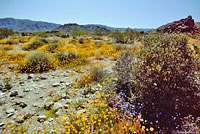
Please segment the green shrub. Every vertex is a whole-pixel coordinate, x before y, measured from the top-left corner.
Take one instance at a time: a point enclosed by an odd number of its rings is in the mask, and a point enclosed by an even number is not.
[[[11,35],[14,35],[14,33],[12,29],[2,28],[0,28],[0,39],[5,38],[6,38]]]
[[[46,49],[48,51],[52,53],[55,53],[57,48],[61,47],[60,46],[59,44],[55,43],[49,43],[51,44],[47,44]]]
[[[51,69],[54,69],[55,67],[55,63],[52,57],[48,54],[42,51],[34,51],[32,52],[28,55],[26,56],[24,65],[21,69],[22,72],[29,72],[27,73],[34,72],[42,72],[47,71]]]
[[[27,47],[28,50],[34,50],[44,45],[45,43],[43,41],[39,40],[33,40],[35,41],[30,42]]]
[[[200,117],[200,96],[196,95],[199,93],[200,86],[199,79],[199,68],[200,70],[199,60],[193,55],[191,50],[186,45],[188,40],[185,35],[169,34],[151,34],[144,37],[144,50],[142,51],[138,60],[138,64],[135,65],[134,70],[134,76],[136,79],[136,90],[138,94],[139,98],[136,102],[138,105],[138,101],[142,105],[137,108],[142,113],[142,117],[147,121],[146,126],[157,125],[162,129],[170,133],[174,130],[179,128],[182,124],[182,119],[190,114],[196,117]],[[155,122],[158,121],[158,123]]]
[[[78,58],[79,57],[75,55],[75,53],[60,52],[58,52],[53,56],[57,59],[58,59],[59,62],[64,65],[65,64],[69,63],[73,60]]]

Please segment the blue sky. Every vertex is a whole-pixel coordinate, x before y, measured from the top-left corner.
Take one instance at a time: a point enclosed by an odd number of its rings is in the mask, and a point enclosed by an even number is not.
[[[188,15],[192,15],[195,21],[200,22],[200,0],[0,0],[0,18],[5,18],[10,17],[22,19],[29,19],[34,20],[51,22],[61,24],[69,23],[88,24],[101,24],[116,27],[146,28],[156,28],[164,24],[187,17]]]

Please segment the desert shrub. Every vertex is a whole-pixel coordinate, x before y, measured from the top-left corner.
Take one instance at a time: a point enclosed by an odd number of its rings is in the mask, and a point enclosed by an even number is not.
[[[20,41],[17,39],[9,38],[8,40],[7,38],[6,44],[8,44],[13,45],[18,43]]]
[[[77,39],[73,39],[69,41],[69,44],[77,44],[78,40],[77,42]]]
[[[134,87],[135,87],[134,83],[135,79],[132,72],[133,71],[134,59],[134,53],[128,52],[130,51],[126,51],[122,53],[121,53],[116,63],[116,67],[115,65],[114,69],[116,73],[117,79],[118,77],[116,84],[117,92],[120,93],[120,92],[125,94],[128,97],[132,97],[130,96],[134,91]]]
[[[12,29],[2,28],[0,28],[0,40],[2,38],[6,38],[11,35],[14,35],[14,33]]]
[[[11,50],[15,47],[12,45],[1,45],[0,48],[0,50],[5,50],[6,51]]]
[[[144,49],[141,53],[138,62],[134,68],[134,76],[136,79],[136,90],[138,94],[139,98],[136,102],[142,104],[137,109],[141,112],[144,119],[147,120],[147,125],[155,124],[153,126],[159,126],[163,130],[168,131],[169,134],[174,130],[180,128],[182,119],[190,114],[196,117],[200,116],[200,96],[197,95],[199,92],[200,87],[199,82],[199,68],[200,68],[198,59],[193,55],[191,50],[186,45],[188,40],[185,35],[169,34],[151,34],[144,37]]]
[[[92,81],[102,82],[103,78],[105,78],[106,73],[102,64],[98,65],[92,66],[90,68],[90,77]]]
[[[47,44],[46,49],[48,51],[52,53],[55,53],[56,52],[56,48],[57,49],[61,46],[59,44],[55,43],[49,43],[51,44]]]
[[[57,59],[58,59],[59,62],[63,64],[65,64],[69,61],[68,57],[68,53],[66,52],[58,52],[53,56]]]
[[[36,36],[41,37],[45,37],[45,38],[49,37],[49,34],[45,32],[34,32],[33,35]]]
[[[43,41],[39,40],[35,40],[31,42],[30,42],[27,47],[27,50],[33,50],[38,48],[44,45],[45,43]]]
[[[115,44],[114,47],[116,50],[126,50],[127,49],[125,45],[123,44]]]
[[[47,44],[50,43],[56,43],[60,40],[59,39],[58,37],[53,37],[49,38],[39,37],[41,38],[37,38]]]
[[[22,72],[42,72],[47,71],[51,69],[54,69],[55,67],[55,63],[52,57],[48,54],[42,51],[34,51],[32,52],[28,55],[26,56],[24,66],[20,68]]]

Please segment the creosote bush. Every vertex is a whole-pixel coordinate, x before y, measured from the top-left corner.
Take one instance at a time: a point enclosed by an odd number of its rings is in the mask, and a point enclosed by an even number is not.
[[[40,72],[47,71],[51,69],[55,69],[56,65],[56,63],[54,59],[53,60],[52,56],[42,51],[34,51],[32,52],[28,55],[26,56],[25,61],[23,66],[21,67],[20,68],[22,72]]]
[[[45,43],[43,41],[39,40],[35,40],[31,42],[30,42],[27,47],[27,50],[34,50],[44,45]]]
[[[196,117],[200,117],[200,96],[196,94],[198,94],[200,90],[199,77],[199,69],[200,67],[198,59],[193,55],[191,50],[187,47],[187,43],[188,39],[185,35],[169,34],[151,34],[144,37],[144,49],[141,53],[138,63],[134,67],[134,76],[136,79],[136,90],[138,94],[139,99],[137,99],[136,104],[143,104],[137,108],[141,112],[144,119],[148,121],[147,126],[152,124],[159,127],[163,130],[169,133],[180,128],[182,124],[182,119],[190,114]]]
[[[55,53],[56,52],[56,48],[57,49],[61,46],[59,44],[55,43],[49,43],[51,44],[47,44],[46,49],[48,51],[52,53]]]

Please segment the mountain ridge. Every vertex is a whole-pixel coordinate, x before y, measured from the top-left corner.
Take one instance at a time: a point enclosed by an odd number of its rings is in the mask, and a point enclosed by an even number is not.
[[[49,22],[41,21],[34,21],[30,19],[17,19],[9,17],[7,18],[0,18],[0,27],[12,29],[15,31],[22,32],[39,32],[52,31],[56,29],[61,26],[63,26],[69,24],[75,24],[77,23],[67,23],[63,25]],[[118,28],[110,26],[103,25],[99,24],[86,24],[84,25],[80,25],[81,26],[90,27],[88,28],[94,29],[95,27],[99,27],[105,30],[104,28],[112,32],[118,29],[122,32],[123,32],[128,28]],[[132,29],[139,32],[143,31],[146,32],[153,30],[155,29],[151,28],[130,28]],[[77,24],[78,25],[80,24]]]
[[[12,29],[13,31],[24,32],[35,32],[50,31],[60,26],[60,24],[53,23],[41,21],[33,21],[29,19],[23,19],[7,18],[0,18],[0,27]]]

